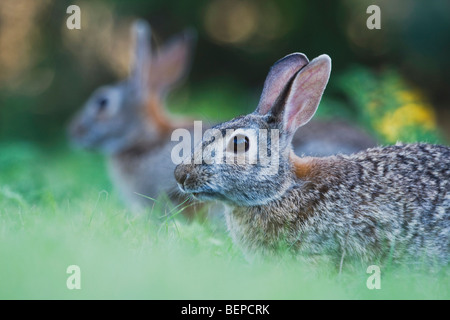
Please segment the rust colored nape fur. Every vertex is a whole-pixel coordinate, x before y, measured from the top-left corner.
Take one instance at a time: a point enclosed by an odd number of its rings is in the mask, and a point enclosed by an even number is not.
[[[193,120],[187,119],[181,121],[169,118],[169,116],[164,110],[163,102],[157,97],[155,96],[147,100],[144,110],[144,114],[147,120],[155,126],[157,131],[163,136],[171,134],[173,130],[182,127],[191,127]]]
[[[310,157],[302,157],[304,158],[297,156],[292,150],[289,158],[294,170],[294,174],[295,174],[297,178],[303,179],[307,178],[311,178],[315,176],[315,172],[318,164],[318,158]]]
[[[149,121],[151,121],[156,127],[157,131],[163,135],[167,134],[173,131],[175,126],[174,126],[166,113],[165,113],[160,99],[153,97],[154,98],[149,98],[146,104],[145,111],[145,115]]]

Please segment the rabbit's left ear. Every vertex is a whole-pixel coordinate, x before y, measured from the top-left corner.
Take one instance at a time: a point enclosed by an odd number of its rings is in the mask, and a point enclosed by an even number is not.
[[[196,32],[192,29],[188,29],[180,34],[173,37],[166,42],[152,59],[151,63],[150,80],[150,85],[152,89],[162,94],[166,93],[185,78],[189,71],[193,54],[193,51],[197,37]]]
[[[309,122],[314,115],[317,109],[326,86],[328,82],[331,70],[331,58],[327,55],[321,55],[310,62],[309,64],[299,71],[293,80],[282,107],[281,105],[282,117],[282,125],[285,131],[288,135],[292,136],[298,128]]]
[[[133,58],[130,67],[130,80],[132,85],[138,93],[145,94],[148,89],[149,79],[150,81],[149,75],[151,56],[151,27],[145,20],[136,20],[133,25],[132,32],[134,39]]]

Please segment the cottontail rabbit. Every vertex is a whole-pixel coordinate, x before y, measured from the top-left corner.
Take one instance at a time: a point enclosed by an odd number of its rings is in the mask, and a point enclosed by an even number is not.
[[[108,155],[111,174],[115,185],[128,204],[135,208],[150,203],[143,195],[156,199],[163,192],[175,197],[177,188],[173,176],[174,165],[170,160],[172,145],[170,136],[174,128],[187,125],[168,118],[162,104],[167,93],[186,76],[190,65],[196,35],[190,30],[174,37],[163,45],[159,50],[152,52],[151,47],[150,26],[141,19],[133,24],[132,29],[135,41],[130,77],[116,84],[101,87],[94,92],[70,124],[69,131],[72,140],[81,147],[99,150]]]
[[[270,70],[257,109],[252,113],[215,126],[213,132],[205,137],[194,153],[193,158],[203,156],[201,164],[179,164],[175,171],[175,177],[181,190],[201,200],[220,200],[227,205],[226,221],[233,240],[250,256],[256,253],[270,255],[278,252],[280,248],[305,256],[320,254],[331,255],[338,262],[346,256],[369,262],[388,256],[400,262],[400,257],[412,257],[417,261],[436,259],[443,264],[448,263],[448,235],[450,231],[450,147],[425,144],[411,144],[372,148],[355,154],[324,157],[298,157],[293,151],[291,143],[294,133],[313,117],[329,78],[332,60],[325,54],[309,62],[303,54],[294,53],[278,61]]]

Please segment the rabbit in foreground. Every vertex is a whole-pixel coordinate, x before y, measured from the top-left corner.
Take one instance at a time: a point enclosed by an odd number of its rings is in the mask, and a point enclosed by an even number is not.
[[[272,67],[266,80],[260,101],[254,113],[214,126],[225,137],[222,142],[217,135],[203,140],[193,157],[204,150],[202,164],[179,164],[174,173],[180,189],[200,200],[220,200],[227,205],[226,220],[228,229],[235,243],[241,247],[247,256],[276,254],[281,247],[302,256],[329,255],[338,263],[350,257],[367,262],[381,261],[388,256],[397,261],[409,257],[417,261],[448,263],[450,220],[450,147],[425,144],[411,144],[372,148],[355,154],[324,157],[298,157],[293,151],[291,142],[295,132],[312,118],[317,108],[331,72],[331,59],[325,54],[309,62],[303,54],[294,53],[280,60]],[[262,151],[271,155],[271,161],[263,163],[268,157],[260,157]],[[269,152],[278,138],[278,152]],[[267,129],[266,140],[260,133]]]
[[[178,123],[168,117],[164,111],[163,102],[167,93],[184,78],[189,69],[195,37],[193,33],[188,31],[174,37],[163,45],[159,51],[151,52],[151,34],[150,25],[139,19],[132,27],[135,43],[130,77],[116,84],[101,87],[94,92],[70,124],[69,132],[72,140],[81,147],[99,150],[108,155],[111,176],[120,193],[131,207],[136,208],[151,204],[143,195],[154,198],[164,193],[174,197],[175,202],[183,201],[176,196],[177,187],[173,177],[174,164],[170,160],[172,144],[170,137],[173,130],[178,127],[188,127],[185,123]]]

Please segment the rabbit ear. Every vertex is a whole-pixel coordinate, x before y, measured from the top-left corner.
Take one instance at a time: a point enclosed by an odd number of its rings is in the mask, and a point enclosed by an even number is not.
[[[323,93],[328,82],[331,70],[331,58],[327,55],[321,55],[313,60],[301,70],[297,74],[293,80],[289,91],[284,102],[282,118],[283,126],[285,131],[288,135],[292,136],[298,128],[309,122],[314,115],[317,109]]]
[[[150,84],[153,89],[163,94],[165,93],[182,80],[187,74],[190,68],[193,53],[193,49],[196,41],[196,32],[192,29],[187,29],[187,30],[167,41],[158,52],[156,56],[152,59],[151,64]]]
[[[294,75],[309,62],[307,57],[301,53],[293,53],[277,61],[271,68],[265,81],[263,90],[256,112],[262,115],[267,114],[273,107],[277,99]]]
[[[131,67],[131,72],[130,79],[134,88],[136,88],[139,93],[143,93],[147,90],[149,81],[149,76],[151,56],[151,27],[146,21],[142,20],[136,20],[133,25],[132,31],[134,38],[135,45],[133,51],[133,59]]]

